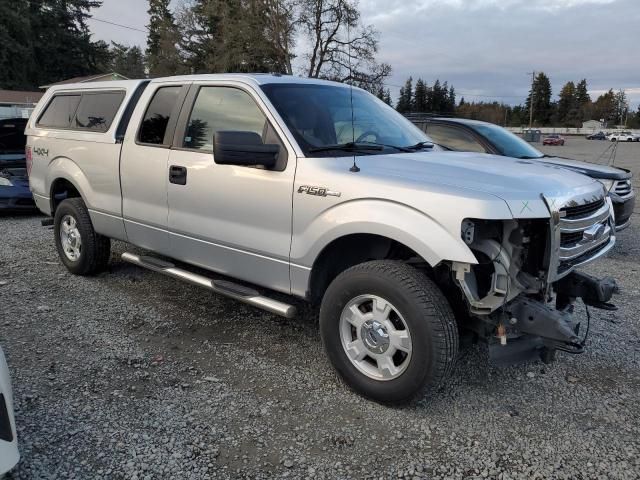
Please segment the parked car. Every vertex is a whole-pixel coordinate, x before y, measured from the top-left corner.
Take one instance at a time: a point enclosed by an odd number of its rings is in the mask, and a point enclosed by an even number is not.
[[[607,137],[605,133],[601,131],[586,136],[586,139],[591,140],[607,140]]]
[[[8,472],[18,463],[20,456],[18,447],[13,405],[13,397],[9,372],[5,357],[0,347],[0,477]]]
[[[17,118],[0,120],[0,211],[37,211],[29,188],[25,155],[26,138],[24,131],[27,123],[26,119]]]
[[[607,139],[613,142],[630,142],[637,141],[636,136],[631,132],[613,132],[615,133],[610,133],[607,137]]]
[[[615,214],[616,230],[621,230],[629,226],[634,209],[636,196],[631,183],[631,174],[629,170],[553,156],[544,154],[518,136],[499,126],[490,123],[466,119],[436,117],[431,119],[421,120],[418,125],[432,138],[439,144],[452,150],[482,152],[541,162],[554,165],[587,175],[600,181],[605,187],[613,204]]]
[[[552,134],[547,136],[543,139],[543,145],[563,146],[565,143],[565,139],[559,135]]]
[[[584,349],[579,317],[570,314],[576,297],[597,308],[609,308],[616,281],[582,274],[576,268],[603,256],[616,243],[610,204],[600,183],[588,177],[541,164],[492,155],[434,150],[432,140],[396,111],[364,90],[333,82],[289,76],[222,74],[51,86],[36,107],[27,128],[28,148],[32,153],[30,183],[37,206],[53,220],[53,238],[62,264],[73,274],[88,275],[104,269],[110,258],[110,239],[118,239],[148,250],[143,254],[126,251],[121,259],[286,317],[295,316],[293,301],[273,298],[274,291],[319,304],[320,334],[330,361],[348,385],[366,396],[385,403],[403,403],[435,393],[453,368],[457,356],[460,328],[488,341],[493,361],[511,362],[550,357],[558,349],[580,354]],[[191,265],[210,271],[199,274]]]

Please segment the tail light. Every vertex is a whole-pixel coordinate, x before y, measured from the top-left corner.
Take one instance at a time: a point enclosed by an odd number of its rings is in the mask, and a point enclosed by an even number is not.
[[[26,146],[25,149],[25,155],[27,171],[28,176],[30,176],[32,167],[32,150],[31,146]]]

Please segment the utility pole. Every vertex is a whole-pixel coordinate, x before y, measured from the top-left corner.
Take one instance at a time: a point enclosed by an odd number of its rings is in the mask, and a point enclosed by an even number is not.
[[[529,128],[532,129],[533,111],[534,90],[535,75],[536,71],[530,72],[531,76],[532,76],[531,87],[530,103],[529,107],[530,111]]]

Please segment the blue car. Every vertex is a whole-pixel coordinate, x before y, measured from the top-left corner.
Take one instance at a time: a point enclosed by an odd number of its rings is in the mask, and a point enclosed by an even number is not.
[[[27,120],[20,118],[16,119],[6,119],[0,120],[0,212],[7,211],[13,212],[22,211],[35,211],[35,205],[30,190],[25,155],[26,138],[24,134]]]

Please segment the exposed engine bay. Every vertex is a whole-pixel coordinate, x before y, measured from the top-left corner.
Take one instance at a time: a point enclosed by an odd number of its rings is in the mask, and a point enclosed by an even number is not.
[[[580,337],[581,326],[577,315],[573,315],[575,302],[579,297],[585,305],[607,309],[616,309],[609,301],[618,288],[614,279],[608,277],[599,279],[574,270],[567,272],[559,279],[550,274],[551,255],[555,246],[550,219],[533,219],[498,221],[467,219],[462,223],[461,236],[478,260],[477,264],[451,262],[449,278],[460,289],[468,313],[462,321],[462,327],[488,341],[491,359],[498,364],[510,364],[542,357],[550,358],[557,349],[574,354],[583,352],[588,326]]]

